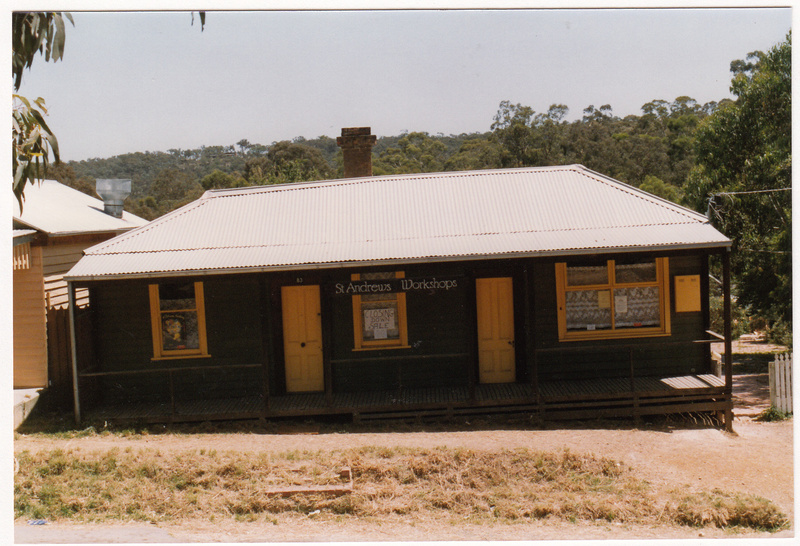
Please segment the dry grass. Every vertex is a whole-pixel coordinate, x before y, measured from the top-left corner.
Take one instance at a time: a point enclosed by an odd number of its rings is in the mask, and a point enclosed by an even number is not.
[[[419,449],[369,447],[333,452],[242,453],[195,450],[168,457],[150,449],[83,453],[80,449],[18,454],[19,469],[15,481],[15,514],[16,518],[85,521],[131,520],[160,522],[194,518],[228,518],[273,521],[285,514],[308,514],[319,510],[319,517],[333,518],[430,515],[449,518],[450,522],[503,523],[549,518],[575,522],[601,520],[627,523],[730,527],[776,531],[788,525],[788,520],[769,500],[721,492],[658,492],[616,461],[568,452],[538,452],[526,450],[480,451],[447,448]],[[322,493],[296,494],[286,497],[265,494],[268,489],[293,485],[320,485],[342,483],[337,471],[346,464],[353,469],[354,491],[339,497]]]

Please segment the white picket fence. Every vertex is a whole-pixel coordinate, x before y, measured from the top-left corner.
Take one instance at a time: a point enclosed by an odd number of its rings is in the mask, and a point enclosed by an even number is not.
[[[769,363],[770,400],[772,407],[784,413],[793,413],[793,398],[792,393],[793,375],[792,371],[793,353],[786,353],[784,354],[775,355],[775,360]]]

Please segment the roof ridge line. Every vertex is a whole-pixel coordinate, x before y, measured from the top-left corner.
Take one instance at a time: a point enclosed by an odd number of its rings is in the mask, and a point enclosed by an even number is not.
[[[333,187],[386,182],[402,179],[424,178],[445,176],[449,178],[464,177],[472,177],[489,174],[502,173],[526,173],[534,170],[554,172],[559,171],[578,171],[582,169],[587,170],[583,165],[577,164],[567,165],[515,167],[515,168],[454,171],[442,171],[418,173],[402,173],[349,178],[326,179],[288,183],[234,188],[221,188],[207,190],[200,199],[209,199],[266,193],[311,189],[315,187]]]

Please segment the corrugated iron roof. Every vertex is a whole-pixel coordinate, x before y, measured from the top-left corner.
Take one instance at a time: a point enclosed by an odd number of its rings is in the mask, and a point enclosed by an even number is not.
[[[209,191],[201,198],[142,227],[85,250],[87,255],[66,276],[75,279],[225,272],[237,270],[271,270],[396,262],[433,261],[582,253],[621,249],[626,251],[729,246],[730,241],[710,225],[704,216],[578,165],[568,166],[400,175]]]
[[[120,219],[103,212],[104,208],[103,201],[53,180],[45,180],[40,183],[26,185],[22,212],[20,213],[19,204],[14,200],[14,220],[16,224],[29,227],[53,236],[59,236],[86,233],[121,232],[147,224],[146,220],[125,211]]]
[[[15,246],[20,245],[31,241],[34,237],[36,233],[36,230],[24,229],[12,229],[13,245]]]

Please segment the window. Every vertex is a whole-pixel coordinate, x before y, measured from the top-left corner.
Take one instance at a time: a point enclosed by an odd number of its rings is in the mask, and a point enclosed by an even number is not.
[[[172,282],[149,285],[154,359],[176,358],[208,356],[204,308],[203,287],[202,282]]]
[[[668,335],[670,331],[668,280],[668,258],[656,258],[647,260],[625,258],[584,265],[556,264],[559,341]]]
[[[404,272],[375,273],[352,274],[352,281],[361,281],[370,290],[352,296],[353,302],[354,330],[354,348],[358,350],[395,348],[408,348],[408,341],[406,317],[406,296],[404,292],[395,291],[396,283],[379,282],[404,277]]]

